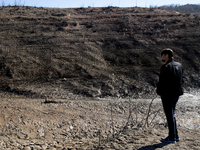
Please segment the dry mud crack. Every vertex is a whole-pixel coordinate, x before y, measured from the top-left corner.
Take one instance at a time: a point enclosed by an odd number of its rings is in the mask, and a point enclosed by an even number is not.
[[[48,100],[40,99],[15,98],[13,97],[1,98],[0,111],[0,149],[66,149],[141,149],[192,149],[200,149],[200,143],[198,137],[200,136],[199,117],[199,102],[198,97],[187,93],[185,96],[181,97],[177,106],[177,110],[176,114],[179,127],[179,132],[181,139],[181,141],[174,144],[165,145],[160,142],[160,138],[167,135],[166,121],[165,121],[162,109],[162,105],[159,98],[154,100],[148,120],[149,127],[144,127],[150,100],[140,99],[110,99],[88,100],[68,100],[52,99]]]

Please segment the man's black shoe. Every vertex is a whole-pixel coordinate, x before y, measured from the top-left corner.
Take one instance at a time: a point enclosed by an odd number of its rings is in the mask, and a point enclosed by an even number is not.
[[[165,137],[167,138],[161,138],[161,142],[166,143],[176,143],[176,140],[173,139],[169,137]],[[178,138],[177,139],[178,141]]]
[[[180,138],[179,137],[175,139],[177,143],[178,142],[180,141]]]

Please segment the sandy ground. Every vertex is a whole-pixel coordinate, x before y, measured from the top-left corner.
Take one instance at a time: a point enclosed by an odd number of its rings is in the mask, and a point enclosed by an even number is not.
[[[181,97],[177,105],[177,109],[176,113],[179,133],[181,140],[175,144],[164,144],[160,142],[160,138],[167,136],[166,120],[164,116],[160,99],[156,98],[153,102],[149,112],[149,107],[151,100],[139,99],[92,99],[76,100],[54,99],[32,99],[16,97],[2,97],[0,105],[0,149],[22,149],[26,150],[49,149],[53,150],[76,149],[131,149],[129,150],[137,149],[142,150],[173,149],[200,149],[200,143],[199,139],[200,135],[200,119],[199,102],[198,95],[186,94],[185,96]]]

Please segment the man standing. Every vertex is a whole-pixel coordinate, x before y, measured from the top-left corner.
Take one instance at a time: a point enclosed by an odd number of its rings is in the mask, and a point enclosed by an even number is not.
[[[180,95],[183,95],[183,90],[182,85],[183,81],[182,79],[183,69],[181,64],[173,60],[173,56],[174,54],[172,50],[168,48],[165,49],[161,51],[161,58],[164,63],[165,61],[165,63],[161,68],[160,72],[159,81],[157,85],[157,94],[161,96],[163,107],[166,117],[167,120],[169,133],[167,137],[165,138],[161,138],[161,142],[168,143],[175,143],[179,141],[180,140],[178,134],[176,120],[174,113],[175,111],[176,104],[178,100]]]

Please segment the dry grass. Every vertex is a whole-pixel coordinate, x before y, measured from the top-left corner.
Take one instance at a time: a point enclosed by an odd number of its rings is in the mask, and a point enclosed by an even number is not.
[[[199,19],[197,16],[176,13],[158,9],[136,8],[119,8],[115,7],[99,8],[82,8],[70,9],[42,8],[21,6],[9,7],[0,7],[1,16],[0,14],[1,25],[0,38],[2,42],[0,44],[1,80],[6,84],[9,89],[15,89],[23,91],[28,91],[33,90],[32,93],[37,93],[37,95],[48,97],[51,93],[48,88],[41,88],[39,93],[36,89],[40,86],[40,83],[51,84],[55,89],[58,88],[62,90],[71,89],[65,93],[72,93],[85,96],[96,97],[114,96],[115,97],[139,97],[139,93],[146,96],[153,91],[158,78],[159,70],[161,63],[159,59],[160,50],[166,47],[170,47],[174,50],[176,54],[175,58],[182,63],[185,69],[185,87],[199,87],[198,77],[199,63],[198,59],[200,54],[198,49]],[[21,81],[26,81],[25,85],[21,84]],[[30,88],[26,86],[28,83]],[[57,95],[62,95],[58,92]]]

